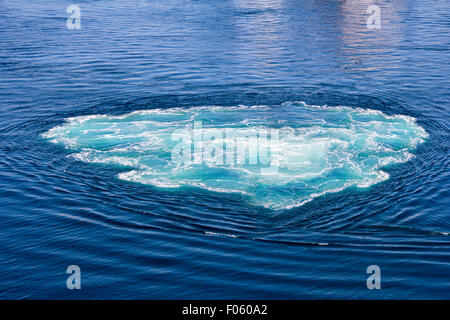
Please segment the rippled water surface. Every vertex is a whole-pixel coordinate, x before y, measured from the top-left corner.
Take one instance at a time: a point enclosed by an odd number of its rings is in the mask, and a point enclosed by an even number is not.
[[[297,0],[165,1],[81,1],[81,30],[66,29],[68,1],[45,0],[37,2],[0,0],[0,194],[0,298],[123,298],[272,298],[353,298],[450,298],[449,125],[450,73],[450,10],[447,1],[303,1]],[[251,137],[253,130],[281,130],[276,142],[277,174],[266,175],[260,166],[248,167],[225,164],[186,164],[181,167],[170,162],[175,144],[196,131],[195,121],[201,121],[203,134],[232,128],[239,136]],[[66,267],[78,264],[82,273],[82,290],[66,289]],[[366,289],[367,269],[371,264],[381,267],[381,290]],[[367,9],[372,3],[381,6],[381,29],[367,29]]]

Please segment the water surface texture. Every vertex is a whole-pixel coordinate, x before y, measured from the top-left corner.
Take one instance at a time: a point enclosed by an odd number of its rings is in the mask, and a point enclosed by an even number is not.
[[[62,143],[65,147],[78,150],[72,157],[88,163],[106,163],[135,169],[118,174],[120,179],[167,188],[196,187],[212,191],[248,195],[254,204],[274,209],[287,209],[300,206],[319,196],[340,191],[350,186],[367,187],[387,179],[389,175],[381,168],[409,160],[413,155],[409,152],[422,142],[427,135],[423,128],[415,124],[416,119],[399,115],[388,116],[378,111],[341,107],[309,106],[303,103],[285,103],[280,108],[263,106],[209,107],[158,109],[134,112],[124,116],[109,116],[97,115],[69,118],[66,124],[51,129],[42,135],[55,143]]]
[[[449,6],[446,0],[361,1],[241,0],[170,1],[122,0],[81,2],[81,29],[69,30],[66,25],[68,1],[43,0],[39,2],[0,0],[0,193],[0,298],[101,299],[212,299],[216,298],[279,299],[361,299],[450,298],[449,125],[450,73]],[[270,141],[272,161],[262,164],[173,162],[173,150],[200,132],[225,146],[230,138],[222,134],[228,129],[258,148],[262,142],[254,139],[264,132],[279,132],[278,138]],[[67,290],[67,266],[78,265],[82,272],[81,290]],[[381,268],[381,290],[367,290],[367,269],[372,264]],[[368,5],[380,6],[381,29],[367,29]]]

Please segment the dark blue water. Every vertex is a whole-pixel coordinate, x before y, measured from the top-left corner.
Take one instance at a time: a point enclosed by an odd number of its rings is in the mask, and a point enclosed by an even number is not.
[[[381,8],[381,29],[367,29],[367,8],[373,1],[299,1],[292,0],[176,1],[81,1],[81,30],[66,29],[68,1],[44,1],[0,0],[0,248],[0,298],[48,298],[55,299],[88,298],[250,298],[328,298],[398,299],[403,298],[450,298],[450,233],[449,190],[450,8],[447,0],[375,1]],[[118,180],[119,168],[84,163],[68,157],[69,151],[40,137],[43,132],[62,124],[66,117],[95,114],[123,114],[139,110],[174,107],[256,105],[276,106],[288,101],[304,101],[308,104],[370,108],[392,115],[401,114],[414,117],[429,135],[409,162],[388,167],[389,179],[368,188],[348,188],[338,193],[325,195],[292,210],[271,210],[249,204],[240,196],[195,189],[169,190]],[[82,273],[82,290],[66,289],[66,267],[78,264]],[[381,270],[381,290],[367,290],[367,266],[378,265]]]

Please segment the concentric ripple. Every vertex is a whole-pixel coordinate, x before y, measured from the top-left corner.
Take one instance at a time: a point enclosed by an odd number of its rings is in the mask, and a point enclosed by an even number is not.
[[[124,171],[118,177],[124,180],[165,188],[196,187],[218,192],[237,193],[244,194],[249,203],[275,209],[285,209],[303,205],[318,196],[339,191],[352,186],[364,188],[388,179],[390,175],[382,169],[389,165],[408,161],[416,148],[428,136],[424,129],[417,124],[414,118],[402,115],[387,115],[379,111],[346,107],[313,106],[300,102],[288,102],[278,106],[246,106],[224,107],[220,106],[161,109],[138,111],[121,116],[101,115],[82,116],[70,118],[62,125],[55,127],[44,133],[43,137],[74,151],[71,157],[89,163],[101,163],[124,167]]]

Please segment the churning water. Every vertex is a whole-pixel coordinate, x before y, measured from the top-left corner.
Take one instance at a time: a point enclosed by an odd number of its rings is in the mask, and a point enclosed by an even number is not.
[[[254,107],[209,107],[161,109],[134,112],[123,116],[94,115],[71,118],[63,125],[51,129],[42,136],[77,151],[72,157],[90,163],[105,163],[134,169],[118,174],[120,179],[162,187],[174,187],[193,186],[217,192],[241,193],[249,196],[251,203],[274,209],[282,209],[300,206],[319,196],[340,191],[350,186],[367,187],[387,179],[390,175],[381,169],[387,165],[405,162],[412,157],[411,153],[427,135],[424,129],[417,124],[414,118],[400,115],[388,116],[379,111],[341,107],[309,106],[303,103],[286,103],[279,107],[260,106]],[[180,155],[174,154],[178,150]]]

